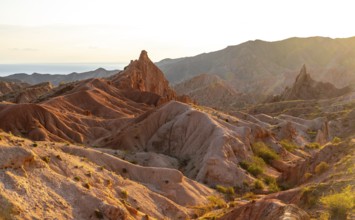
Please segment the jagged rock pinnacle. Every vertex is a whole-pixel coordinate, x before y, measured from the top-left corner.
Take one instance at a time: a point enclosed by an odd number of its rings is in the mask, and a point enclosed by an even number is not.
[[[140,55],[139,60],[144,60],[149,59],[148,56],[147,51],[143,50],[142,50]]]
[[[301,69],[299,74],[296,79],[296,82],[302,81],[306,80],[309,76],[309,74],[307,74],[307,72],[306,65],[304,64]]]

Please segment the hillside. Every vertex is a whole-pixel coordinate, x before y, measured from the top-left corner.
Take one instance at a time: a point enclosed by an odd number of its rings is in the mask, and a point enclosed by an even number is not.
[[[106,70],[103,68],[98,68],[97,70],[80,73],[78,73],[74,72],[66,75],[54,74],[45,74],[35,73],[31,74],[21,73],[10,75],[2,78],[9,80],[16,80],[28,83],[33,85],[45,82],[49,82],[56,86],[60,84],[60,83],[64,83],[82,80],[92,78],[103,78],[111,76],[119,72],[119,70]]]
[[[0,184],[0,219],[48,218],[69,219],[254,219],[320,219],[323,214],[353,218],[354,172],[355,146],[353,125],[355,118],[353,93],[342,94],[333,98],[274,102],[247,107],[242,111],[228,111],[194,104],[188,96],[180,96],[169,84],[162,71],[150,60],[146,51],[142,51],[138,59],[131,62],[123,71],[107,78],[94,78],[62,84],[54,88],[48,83],[39,87],[33,86],[21,90],[25,101],[19,102],[13,98],[0,103]],[[232,91],[237,94],[226,82],[214,76],[203,75],[183,85],[183,90],[201,89],[208,94],[216,82],[222,86],[219,91]],[[329,196],[338,196],[349,201],[339,213],[333,210],[331,204],[322,201]],[[305,108],[286,110],[295,103],[301,104]],[[220,99],[224,96],[211,96],[210,99]],[[305,69],[300,76],[307,76]]]
[[[162,60],[156,64],[165,73],[168,80],[172,83],[177,83],[203,73],[214,74],[226,80],[240,92],[261,95],[264,97],[271,94],[278,94],[293,83],[293,80],[299,72],[299,67],[306,64],[312,77],[320,81],[334,83],[335,86],[339,88],[355,83],[355,38],[334,39],[321,37],[313,37],[309,38],[292,38],[280,41],[272,42],[261,41],[261,40],[250,41],[234,46],[230,46],[222,50],[190,57]]]
[[[225,110],[231,109],[236,106],[243,106],[247,101],[245,95],[241,93],[236,91],[228,82],[215,75],[206,74],[202,74],[182,82],[174,85],[174,89],[178,94],[182,95],[186,95],[190,97],[197,102],[197,104],[214,108],[218,109]]]

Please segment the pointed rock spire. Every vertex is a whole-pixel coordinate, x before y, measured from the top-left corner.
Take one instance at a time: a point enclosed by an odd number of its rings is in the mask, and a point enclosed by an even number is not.
[[[309,74],[307,74],[307,72],[306,65],[304,64],[301,69],[299,74],[296,78],[296,82],[303,81],[304,81],[309,78],[310,78]]]

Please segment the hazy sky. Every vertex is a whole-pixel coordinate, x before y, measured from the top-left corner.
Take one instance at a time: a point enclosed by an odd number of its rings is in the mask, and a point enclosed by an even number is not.
[[[137,57],[142,49],[146,49],[151,57],[155,62],[168,57],[172,58],[184,56],[189,56],[221,49],[229,45],[235,45],[248,40],[259,39],[273,41],[291,37],[326,36],[335,38],[355,36],[355,30],[354,26],[355,16],[352,0],[251,0],[239,1],[215,0],[211,1],[187,0],[126,0],[122,1],[118,0],[0,0],[0,63],[35,63],[126,62]]]

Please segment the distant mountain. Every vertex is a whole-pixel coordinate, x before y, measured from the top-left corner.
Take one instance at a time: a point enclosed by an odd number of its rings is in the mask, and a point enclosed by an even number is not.
[[[312,37],[310,38],[292,38],[280,41],[272,42],[261,41],[261,40],[250,41],[234,46],[230,46],[222,50],[214,52],[201,54],[193,57],[180,58],[176,59],[166,59],[157,63],[157,66],[165,73],[168,80],[172,83],[177,83],[203,73],[205,73],[217,75],[226,80],[237,89],[242,92],[266,95],[273,94],[278,94],[283,91],[285,87],[291,85],[299,72],[299,67],[306,64],[314,78],[316,78],[320,81],[331,82],[338,87],[343,87],[351,84],[355,84],[355,37],[340,39],[334,39],[322,37]]]
[[[211,107],[218,109],[227,109],[235,105],[239,106],[243,105],[243,94],[237,91],[228,84],[228,82],[215,75],[206,74],[202,74],[182,82],[174,86],[174,90],[180,95],[186,95],[190,97],[198,103],[198,104]]]
[[[33,85],[45,82],[49,82],[53,84],[54,85],[59,85],[60,83],[77,81],[92,78],[103,78],[111,76],[118,73],[120,71],[118,70],[107,70],[103,68],[98,68],[97,70],[80,73],[73,72],[73,73],[67,75],[55,74],[46,74],[34,73],[30,75],[29,74],[21,73],[11,75],[4,77],[3,78],[3,79],[12,80],[17,80],[28,83]]]

